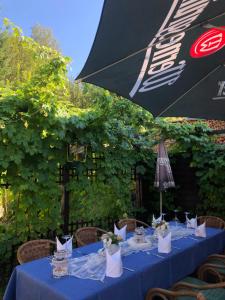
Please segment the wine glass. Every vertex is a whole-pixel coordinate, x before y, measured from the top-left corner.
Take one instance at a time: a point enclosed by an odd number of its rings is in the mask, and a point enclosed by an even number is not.
[[[187,211],[186,211],[184,212],[185,216],[185,222],[186,226],[187,224],[188,215],[191,213]]]
[[[175,216],[174,217],[175,225],[176,227],[179,222],[179,220],[177,216],[178,210],[176,209],[175,208],[174,213]]]
[[[162,213],[162,221],[165,221],[165,217],[166,213]]]

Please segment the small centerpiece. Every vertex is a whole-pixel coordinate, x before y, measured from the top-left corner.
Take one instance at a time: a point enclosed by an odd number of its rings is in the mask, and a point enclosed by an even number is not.
[[[152,222],[152,226],[155,230],[155,236],[157,236],[159,232],[162,235],[164,235],[166,231],[167,232],[169,229],[169,223],[164,220],[160,220],[162,221],[157,221],[159,222],[154,221]]]
[[[134,238],[135,242],[138,243],[145,243],[145,232],[144,227],[138,227],[135,229]]]
[[[104,249],[105,248],[107,248],[111,254],[115,253],[118,249],[119,242],[121,242],[123,240],[121,236],[119,235],[117,235],[112,232],[108,232],[104,234],[103,234],[101,238],[101,239],[103,242]]]

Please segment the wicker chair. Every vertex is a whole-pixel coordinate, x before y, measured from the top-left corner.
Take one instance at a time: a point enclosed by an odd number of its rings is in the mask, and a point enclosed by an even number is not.
[[[148,224],[138,220],[130,218],[131,219],[123,219],[119,220],[118,224],[119,228],[121,228],[125,226],[126,224],[127,226],[127,232],[129,232],[134,231],[137,226],[150,227]]]
[[[206,222],[206,226],[211,227],[223,229],[225,229],[225,221],[222,219],[218,217],[212,216],[201,216],[197,218],[199,224],[201,224],[205,222]]]
[[[204,264],[199,268],[197,273],[199,279],[208,281],[208,279],[212,280],[212,278],[217,282],[224,282],[225,280],[225,255],[214,254],[209,256]]]
[[[179,282],[175,284],[172,288],[172,290],[168,290],[159,288],[153,288],[148,291],[146,296],[146,300],[152,300],[156,297],[158,299],[169,300],[189,300],[193,299],[200,300],[221,300],[225,299],[225,282],[222,282],[214,284],[208,284],[205,282],[196,278],[191,277],[187,277]]]
[[[20,246],[17,251],[17,259],[20,264],[34,260],[40,258],[47,256],[49,256],[52,252],[56,244],[56,243],[50,240],[45,239],[42,239],[38,240],[32,240],[25,243]]]
[[[98,241],[101,235],[105,233],[107,233],[107,231],[101,229],[96,227],[81,227],[83,228],[79,228],[75,233],[75,239],[76,237],[77,245],[78,247],[93,243]]]

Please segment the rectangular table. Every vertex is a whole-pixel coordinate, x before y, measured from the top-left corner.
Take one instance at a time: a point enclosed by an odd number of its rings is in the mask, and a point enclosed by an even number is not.
[[[12,274],[5,293],[3,300],[107,300],[117,300],[121,299],[138,300],[143,300],[148,289],[154,287],[168,288],[179,280],[192,273],[210,254],[222,252],[225,248],[225,230],[211,228],[207,228],[207,237],[196,240],[189,238],[182,238],[172,242],[172,251],[168,254],[163,254],[164,258],[157,257],[150,253],[157,253],[157,249],[151,250],[149,255],[144,252],[140,252],[123,257],[123,266],[135,270],[132,272],[124,269],[122,276],[119,278],[105,278],[104,282],[85,279],[80,279],[70,276],[58,279],[52,278],[52,269],[49,258],[40,259],[16,267]],[[102,243],[98,242],[81,248],[78,248],[85,254],[95,252],[102,247]],[[72,256],[79,256],[75,249]],[[181,249],[173,248],[175,246]]]

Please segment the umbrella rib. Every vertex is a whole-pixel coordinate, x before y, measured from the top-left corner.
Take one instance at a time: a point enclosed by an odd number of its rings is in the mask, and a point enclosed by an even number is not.
[[[148,49],[148,48],[152,48],[158,43],[156,42],[149,47],[149,45],[137,51],[132,53],[125,57],[114,62],[99,69],[91,73],[90,73],[83,77],[79,79],[75,80],[75,82],[79,83],[86,79],[87,79],[93,76],[118,64],[140,53]],[[207,23],[220,17],[224,15],[225,15],[225,12],[224,12],[220,14],[194,25],[184,30],[184,32],[203,26],[203,24]],[[160,41],[162,42],[167,40],[171,38],[165,38]],[[176,33],[173,34],[176,35]]]
[[[215,28],[222,31],[225,31],[225,28],[220,26],[215,26],[209,23],[206,24],[202,26],[205,28],[210,29],[211,29]]]
[[[187,94],[191,91],[203,81],[207,78],[212,74],[217,71],[220,67],[224,67],[225,66],[220,64],[219,66],[218,66],[208,73],[207,74],[207,75],[202,78],[195,84],[183,94],[179,97],[172,103],[157,115],[156,117],[160,117],[161,116],[177,103]]]

